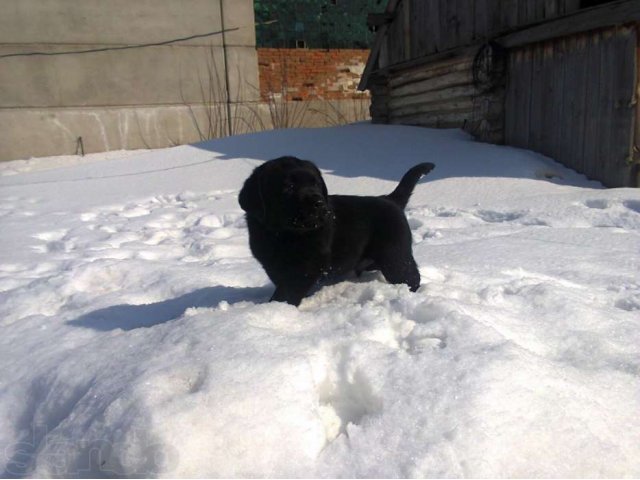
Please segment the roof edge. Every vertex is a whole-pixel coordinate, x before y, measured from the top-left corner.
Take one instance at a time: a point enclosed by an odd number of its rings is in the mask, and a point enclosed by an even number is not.
[[[357,88],[360,92],[368,89],[370,76],[375,71],[382,44],[386,36],[389,24],[386,23],[380,27],[376,33],[375,39],[361,78]],[[402,0],[389,0],[385,9],[384,13],[391,16],[395,15],[396,9]]]

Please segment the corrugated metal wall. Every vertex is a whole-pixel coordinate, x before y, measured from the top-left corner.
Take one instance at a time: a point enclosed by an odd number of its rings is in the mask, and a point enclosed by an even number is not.
[[[636,104],[635,89],[638,68],[636,62],[637,30],[631,26],[583,34],[531,45],[511,51],[509,57],[506,102],[505,140],[507,144],[530,149],[547,155],[576,170],[609,186],[635,186],[636,179],[632,178],[632,166],[634,121]]]

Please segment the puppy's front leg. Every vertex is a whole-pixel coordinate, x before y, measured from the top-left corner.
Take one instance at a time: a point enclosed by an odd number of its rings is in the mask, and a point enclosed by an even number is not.
[[[270,300],[270,301],[285,302],[298,307],[302,300],[306,295],[315,283],[315,278],[313,281],[305,279],[306,280],[299,281],[295,283],[289,283],[277,285],[274,293]]]

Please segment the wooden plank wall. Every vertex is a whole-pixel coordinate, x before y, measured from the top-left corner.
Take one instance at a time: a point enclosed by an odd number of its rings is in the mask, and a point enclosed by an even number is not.
[[[388,102],[390,123],[409,124],[448,128],[462,126],[465,120],[469,118],[472,112],[474,90],[471,69],[472,58],[466,57],[437,63],[389,77],[389,98]]]
[[[401,0],[397,8],[387,36],[387,44],[390,52],[389,65],[458,47],[480,43],[500,33],[506,33],[517,28],[564,15],[580,9],[580,0]],[[408,33],[409,37],[408,41],[403,37]]]
[[[384,78],[374,77],[372,82],[370,83],[369,88],[371,95],[370,115],[373,123],[380,124],[385,124],[389,123],[389,109],[388,105],[389,95],[389,88],[388,83]]]
[[[637,31],[635,27],[618,27],[531,45],[510,51],[508,63],[508,81],[505,105],[505,139],[508,144],[537,151],[551,157],[591,178],[598,179],[608,186],[636,186],[631,171],[635,109]]]
[[[480,91],[474,84],[472,69],[474,55],[470,54],[465,56],[444,60],[414,69],[391,75],[388,79],[384,102],[384,113],[386,122],[394,124],[417,125],[440,128],[463,128],[473,134],[480,140],[501,144],[504,140],[503,124],[504,120],[504,89],[500,88],[487,92]],[[380,114],[378,107],[371,112],[374,119]],[[382,99],[377,99],[378,104],[382,103]],[[376,99],[375,92],[372,97]]]
[[[635,187],[640,187],[640,24],[637,24],[636,37],[637,41],[636,56],[636,103],[635,108],[636,112],[635,119],[635,126],[633,147],[633,153],[631,169],[631,183],[635,182]]]

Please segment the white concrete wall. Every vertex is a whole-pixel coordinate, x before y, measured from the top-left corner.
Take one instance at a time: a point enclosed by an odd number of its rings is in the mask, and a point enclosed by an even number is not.
[[[215,111],[216,115],[226,115],[226,96],[234,103],[254,102],[258,99],[258,76],[252,0],[3,0],[0,18],[0,54],[37,51],[56,52],[158,42],[218,30],[240,28],[226,34],[162,46],[73,55],[13,57],[0,59],[0,160],[5,160],[47,155],[75,153],[78,136],[82,138],[86,152],[131,148],[153,148],[200,140],[196,120],[201,130],[208,121],[208,112]],[[225,118],[216,118],[222,129],[226,124]],[[224,70],[225,45],[228,76]],[[232,116],[242,110],[233,105]]]

